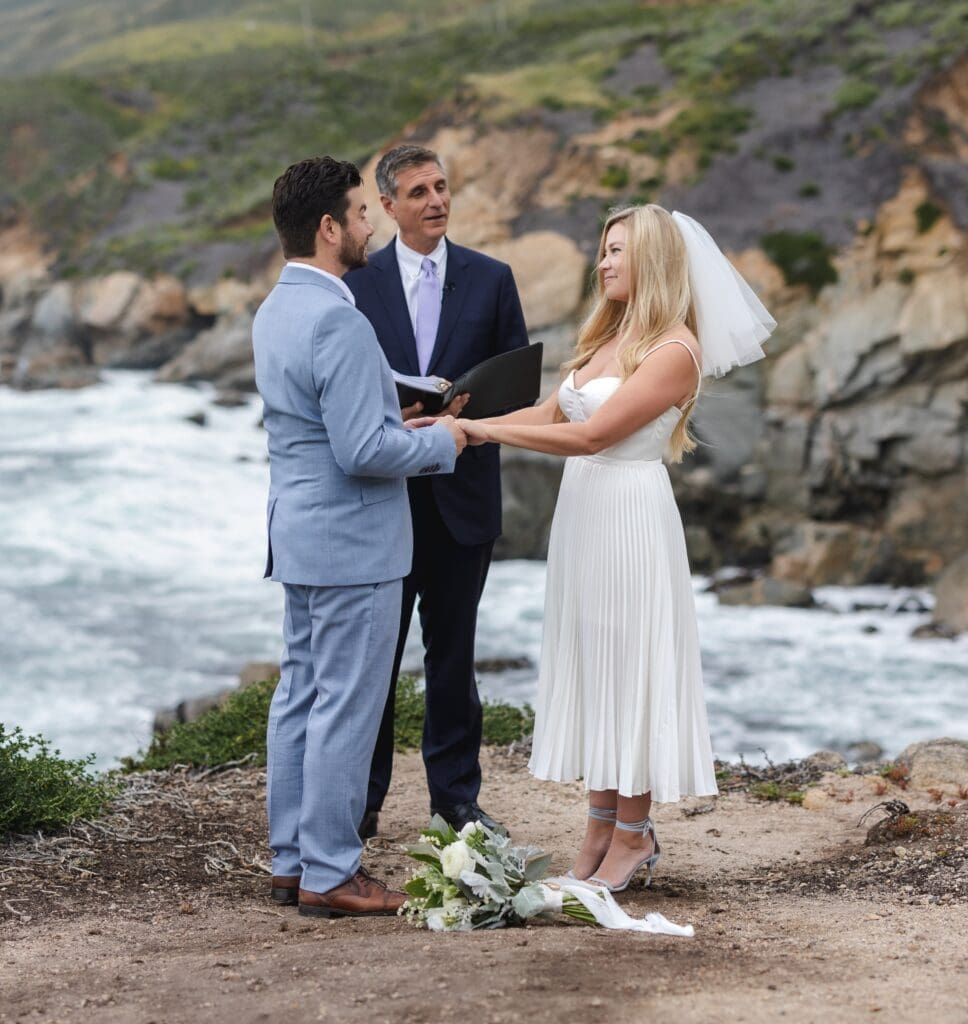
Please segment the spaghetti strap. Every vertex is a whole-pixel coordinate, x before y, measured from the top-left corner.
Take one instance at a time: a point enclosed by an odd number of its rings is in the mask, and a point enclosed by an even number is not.
[[[702,369],[698,360],[691,347],[686,343],[680,339],[670,339],[651,348],[646,354],[645,359],[659,349],[668,345],[675,344],[681,345],[686,349],[695,365],[699,376],[695,392],[684,404],[682,408],[686,408],[691,404],[695,402],[698,397],[702,376]]]

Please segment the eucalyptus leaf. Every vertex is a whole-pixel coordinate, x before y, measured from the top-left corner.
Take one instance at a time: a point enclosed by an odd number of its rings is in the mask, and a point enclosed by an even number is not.
[[[552,860],[552,855],[540,852],[536,855],[532,855],[525,863],[524,870],[524,876],[530,883],[546,877]]]
[[[440,861],[440,851],[430,843],[423,842],[406,846],[407,854],[414,859],[426,863],[434,865],[439,867]]]
[[[514,911],[522,920],[526,920],[543,912],[547,907],[542,888],[538,883],[522,888],[513,898],[511,902]]]
[[[424,830],[424,834],[436,834],[446,846],[457,840],[458,834],[449,823],[438,814],[434,814],[431,820],[429,829]]]

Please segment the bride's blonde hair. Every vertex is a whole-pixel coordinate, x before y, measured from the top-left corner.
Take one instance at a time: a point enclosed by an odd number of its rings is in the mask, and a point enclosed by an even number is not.
[[[595,273],[596,306],[579,330],[576,355],[562,367],[566,372],[586,365],[600,347],[617,337],[626,339],[618,355],[623,381],[629,377],[659,340],[678,324],[685,324],[700,343],[689,284],[687,252],[680,232],[668,211],[654,204],[616,208],[608,216],[601,236]],[[628,301],[609,300],[602,287],[602,274],[598,267],[605,255],[606,238],[610,229],[617,223],[624,223],[627,233],[624,258],[629,284]],[[677,462],[696,447],[696,440],[689,434],[688,425],[698,394],[698,390],[686,404],[670,440],[671,459]]]

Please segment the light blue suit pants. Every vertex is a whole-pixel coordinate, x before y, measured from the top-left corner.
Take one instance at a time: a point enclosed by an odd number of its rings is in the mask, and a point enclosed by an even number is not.
[[[271,704],[268,725],[267,803],[274,875],[302,876],[302,888],[323,893],[351,878],[359,867],[362,844],[356,831],[363,815],[370,764],[388,691],[400,616],[401,580],[373,584],[325,587],[285,584],[284,650],[280,680]]]

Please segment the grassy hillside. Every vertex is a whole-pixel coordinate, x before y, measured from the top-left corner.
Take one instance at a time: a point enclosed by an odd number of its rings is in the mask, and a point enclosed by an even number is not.
[[[685,139],[698,150],[700,172],[753,127],[758,113],[737,98],[760,78],[797,75],[829,64],[841,77],[828,117],[860,120],[856,146],[887,144],[896,128],[892,114],[920,82],[965,46],[966,3],[961,0],[900,0],[878,4],[829,0],[794,5],[782,0],[682,4],[575,0],[409,0],[391,5],[376,1],[292,0],[232,3],[227,0],[101,0],[54,10],[46,3],[0,0],[0,171],[0,213],[25,213],[51,237],[63,274],[127,266],[203,276],[220,263],[199,264],[203,253],[219,250],[223,266],[232,267],[232,256],[268,236],[267,193],[278,170],[302,155],[325,151],[360,160],[438,102],[459,102],[477,118],[512,119],[565,110],[587,110],[602,123],[624,113],[648,113],[680,95],[689,105],[667,129],[629,138],[629,149],[664,158]],[[662,80],[625,88],[613,71],[649,41],[662,59]],[[642,188],[615,174],[615,192],[636,195]]]

